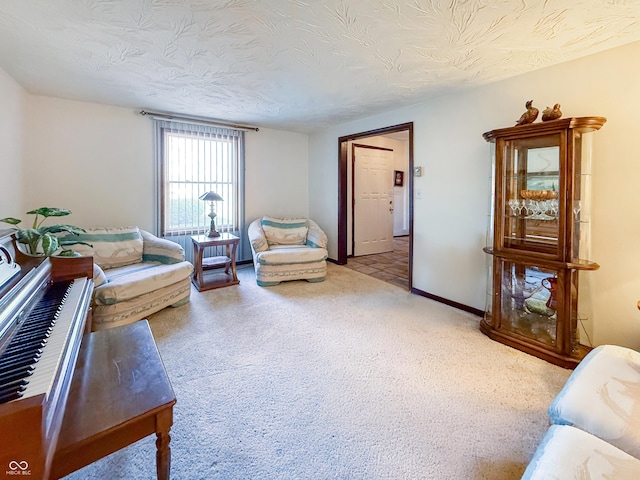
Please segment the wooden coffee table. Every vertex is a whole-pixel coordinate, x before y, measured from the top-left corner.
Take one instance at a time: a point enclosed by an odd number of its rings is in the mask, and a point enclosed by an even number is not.
[[[52,467],[52,478],[60,478],[143,438],[151,434],[156,433],[156,456],[157,478],[161,480],[169,480],[170,464],[169,431],[173,422],[173,409],[176,399],[146,319],[128,325],[86,334],[79,354]]]

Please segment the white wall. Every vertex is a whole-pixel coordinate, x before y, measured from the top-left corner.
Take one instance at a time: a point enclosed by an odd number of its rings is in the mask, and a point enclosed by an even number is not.
[[[282,216],[308,216],[309,202],[308,136],[304,134],[261,128],[259,132],[246,132],[246,165],[245,180],[247,201],[245,215],[247,223],[263,215]]]
[[[27,139],[25,170],[28,179],[24,186],[25,197],[29,208],[48,206],[71,209],[72,213],[65,221],[83,227],[133,225],[150,230],[153,225],[153,169],[151,121],[130,109],[38,96],[28,96]]]
[[[40,206],[55,206],[73,211],[67,222],[84,227],[98,226],[137,225],[145,229],[153,229],[153,164],[152,121],[131,109],[37,96],[28,96],[28,126],[25,170],[28,180],[23,187],[28,209]],[[249,221],[263,214],[308,215],[308,148],[307,135],[264,129],[246,134],[246,217]]]
[[[0,218],[13,217],[26,220],[22,191],[23,175],[22,165],[24,154],[25,132],[24,119],[24,105],[27,94],[5,71],[0,68],[0,202]],[[0,230],[8,228],[8,224],[0,223]]]
[[[413,287],[479,309],[484,309],[484,294],[486,282],[486,257],[483,252],[490,193],[489,175],[490,163],[489,146],[482,138],[482,132],[513,125],[523,111],[525,101],[531,99],[539,109],[560,102],[565,117],[594,115],[608,117],[608,122],[594,138],[595,154],[593,174],[592,259],[602,265],[600,270],[589,273],[581,288],[588,317],[586,327],[594,344],[613,343],[640,348],[640,313],[636,307],[640,294],[640,256],[636,247],[640,232],[640,213],[638,208],[637,189],[640,178],[640,160],[635,140],[638,134],[637,113],[640,109],[640,94],[636,83],[640,73],[640,42],[480,88],[326,129],[310,136],[310,215],[323,223],[330,238],[330,258],[337,258],[338,137],[407,122],[414,121],[414,165],[423,167],[423,176],[415,179],[415,188],[423,191],[423,199],[414,200],[414,240]]]
[[[423,177],[414,178],[414,189],[423,189],[423,199],[414,200],[414,258],[413,287],[477,308],[484,308],[484,278],[479,282],[475,275],[484,273],[485,261],[482,252],[486,219],[485,205],[489,194],[489,150],[481,136],[482,132],[489,129],[479,114],[465,116],[466,106],[461,104],[449,112],[450,120],[429,114],[435,109],[442,108],[434,101],[434,106],[418,105],[334,127],[310,136],[310,216],[321,218],[329,227],[329,256],[337,259],[337,183],[338,171],[337,149],[338,137],[408,122],[414,121],[414,166],[423,166]],[[317,178],[328,178],[333,182],[321,185],[313,181]],[[318,197],[313,191],[327,191],[326,197]],[[452,102],[462,102],[453,98]]]

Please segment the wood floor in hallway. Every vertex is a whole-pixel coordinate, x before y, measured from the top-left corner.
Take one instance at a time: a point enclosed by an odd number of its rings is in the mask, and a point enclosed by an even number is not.
[[[409,236],[403,236],[401,237],[395,237],[393,242],[394,246],[393,251],[379,254],[375,254],[355,257],[349,257],[347,261],[347,267],[357,271],[374,277],[408,290],[409,288],[408,276],[409,272]]]

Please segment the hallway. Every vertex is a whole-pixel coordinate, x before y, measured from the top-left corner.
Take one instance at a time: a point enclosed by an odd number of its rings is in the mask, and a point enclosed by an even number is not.
[[[408,275],[409,269],[408,265],[409,255],[409,236],[403,236],[401,237],[394,237],[394,248],[392,252],[354,257],[349,257],[347,261],[347,267],[359,272],[366,274],[408,290],[409,288]]]

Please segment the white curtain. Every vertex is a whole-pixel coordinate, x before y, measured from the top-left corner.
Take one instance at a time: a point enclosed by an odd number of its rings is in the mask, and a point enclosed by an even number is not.
[[[244,222],[244,132],[239,130],[196,124],[154,119],[155,191],[155,234],[181,244],[189,261],[193,261],[191,236],[208,232],[210,225],[210,202],[198,199],[207,192],[212,191],[223,197],[223,201],[213,202],[216,231],[229,232],[242,238],[236,255],[239,261],[250,259]],[[225,254],[212,249],[205,255],[220,255]]]

